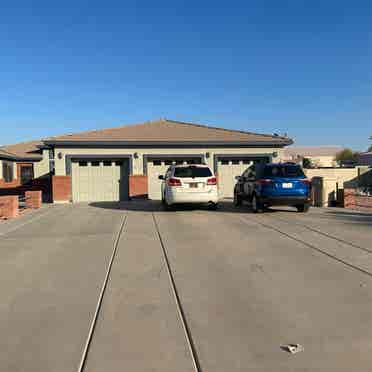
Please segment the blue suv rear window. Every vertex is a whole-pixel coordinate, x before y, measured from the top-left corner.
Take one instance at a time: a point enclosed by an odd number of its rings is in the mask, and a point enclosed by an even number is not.
[[[266,166],[264,169],[264,177],[289,177],[287,178],[294,177],[301,177],[305,178],[306,177],[301,167],[297,165],[280,165],[276,166]]]

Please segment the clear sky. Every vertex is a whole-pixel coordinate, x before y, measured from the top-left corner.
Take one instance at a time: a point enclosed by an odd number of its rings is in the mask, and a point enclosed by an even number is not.
[[[2,1],[0,15],[0,145],[58,134],[139,122],[163,117],[178,120],[199,122],[224,127],[271,133],[287,133],[300,145],[319,145],[330,144],[348,146],[364,151],[370,142],[368,138],[372,133],[372,1],[316,0],[265,0],[223,1],[211,0],[163,1],[95,1],[36,1]]]

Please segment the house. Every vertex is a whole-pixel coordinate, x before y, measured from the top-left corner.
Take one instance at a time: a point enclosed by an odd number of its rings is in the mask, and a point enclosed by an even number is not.
[[[157,178],[173,163],[187,164],[206,163],[217,173],[221,197],[232,197],[236,176],[241,174],[249,165],[259,161],[281,161],[283,154],[283,148],[293,143],[291,139],[275,135],[258,134],[242,131],[225,129],[197,124],[164,119],[137,124],[47,138],[34,146],[35,156],[33,163],[34,176],[50,170],[53,174],[52,180],[53,202],[84,202],[125,200],[137,196],[146,196],[150,199],[161,200],[161,181]],[[28,153],[34,152],[30,148]],[[9,146],[7,150],[13,149]]]
[[[292,161],[301,162],[305,158],[309,159],[314,167],[333,167],[337,166],[337,162],[335,160],[336,154],[343,150],[343,148],[338,146],[324,146],[320,147],[312,146],[304,147],[290,146],[284,150],[284,160],[288,161]]]
[[[7,146],[0,147],[0,162],[2,162],[1,166],[0,181],[0,187],[10,188],[28,184],[32,179],[39,178],[50,173],[48,154],[49,153],[47,149],[42,149],[42,141],[31,141]]]
[[[359,160],[358,164],[361,165],[372,166],[372,152],[364,152],[359,154]]]

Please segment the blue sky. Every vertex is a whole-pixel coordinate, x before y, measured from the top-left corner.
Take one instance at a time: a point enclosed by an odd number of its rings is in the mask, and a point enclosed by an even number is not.
[[[372,5],[370,1],[317,0],[265,1],[153,1],[91,1],[19,1],[2,4],[0,18],[0,144],[4,144],[70,132],[107,127],[165,117],[177,120],[191,121],[232,128],[271,133],[287,133],[300,145],[319,145],[330,144],[348,146],[358,150],[366,150],[372,130]]]

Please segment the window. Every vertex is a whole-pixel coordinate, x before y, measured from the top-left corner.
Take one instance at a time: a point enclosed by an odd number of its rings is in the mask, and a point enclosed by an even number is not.
[[[185,178],[209,177],[213,176],[210,170],[210,169],[206,167],[201,167],[189,166],[187,167],[183,167],[175,168],[174,173],[174,177]]]
[[[6,183],[12,182],[13,180],[13,163],[11,162],[3,161],[3,178]]]
[[[292,164],[294,165],[284,165],[266,166],[264,170],[264,177],[305,177],[305,176],[300,166],[296,165]]]
[[[31,165],[27,165],[29,166],[21,166],[20,168],[20,172],[21,184],[24,185],[25,185],[31,182],[34,177],[33,166]]]

